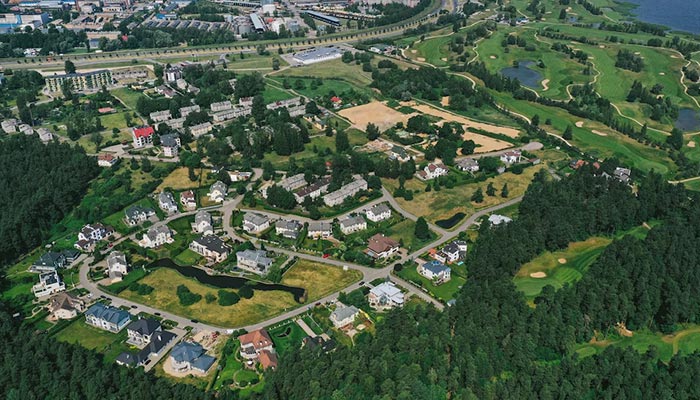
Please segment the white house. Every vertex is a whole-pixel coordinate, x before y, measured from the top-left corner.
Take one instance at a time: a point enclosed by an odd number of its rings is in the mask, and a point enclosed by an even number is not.
[[[127,326],[127,343],[140,347],[144,346],[149,343],[156,332],[162,331],[161,323],[156,320],[151,318],[141,318],[131,322]]]
[[[131,321],[131,316],[128,312],[115,307],[107,306],[99,302],[92,305],[85,313],[86,319],[86,323],[100,329],[116,333],[125,327]]]
[[[314,238],[314,239],[321,238],[327,238],[332,236],[332,227],[331,223],[320,221],[313,221],[308,224],[307,237]]]
[[[479,171],[479,165],[477,160],[472,158],[466,158],[460,160],[456,162],[456,167],[460,170],[464,172],[466,172],[475,173]]]
[[[448,169],[444,164],[440,163],[430,163],[422,170],[417,173],[418,178],[425,180],[431,180],[436,178],[440,176],[444,176],[448,174]]]
[[[402,307],[404,303],[404,294],[391,282],[384,282],[372,288],[368,295],[368,301],[370,306],[378,310],[384,310],[396,307]]]
[[[117,163],[119,159],[112,154],[108,153],[102,153],[98,155],[98,166],[110,168],[108,167],[111,167]]]
[[[194,191],[190,190],[186,190],[188,191],[181,192],[180,195],[180,202],[183,207],[188,210],[192,210],[196,209],[197,203],[196,204],[196,199]]]
[[[399,249],[399,242],[387,237],[380,233],[378,233],[368,239],[368,245],[365,253],[371,257],[377,259],[384,258],[388,258],[395,254]]]
[[[339,306],[330,314],[330,319],[334,326],[339,329],[349,325],[353,324],[355,319],[359,314],[359,310],[354,306]]]
[[[510,223],[512,220],[511,218],[501,215],[495,214],[491,214],[488,219],[489,223],[493,226]]]
[[[201,210],[195,214],[195,220],[192,226],[193,231],[200,234],[205,235],[213,235],[213,228],[212,217],[207,211]]]
[[[335,206],[340,205],[348,198],[353,196],[363,190],[368,190],[367,182],[362,178],[360,178],[342,187],[338,190],[323,196],[323,200],[326,206],[331,207]]]
[[[205,350],[199,343],[191,342],[181,342],[174,346],[169,356],[172,368],[179,373],[194,372],[200,374],[206,374],[216,360],[214,357],[205,354]]]
[[[236,170],[237,171],[228,171],[229,177],[231,180],[231,182],[236,182],[247,181],[251,179],[253,175],[253,172],[244,171],[240,171]]]
[[[225,101],[213,103],[212,103],[210,107],[211,107],[211,111],[215,113],[232,109],[232,105],[231,101]]]
[[[153,144],[154,128],[150,126],[144,126],[142,127],[136,127],[132,129],[132,133],[133,145],[134,148],[140,148],[148,145]]]
[[[340,221],[340,229],[342,233],[346,235],[359,231],[367,229],[367,223],[364,218],[360,215],[356,215],[354,216],[350,216],[344,220]]]
[[[61,292],[50,298],[48,308],[51,314],[54,319],[71,319],[76,317],[79,312],[83,312],[85,309],[85,302],[74,296],[66,292]]]
[[[160,138],[164,156],[167,157],[176,157],[178,154],[179,148],[181,145],[181,141],[179,135],[175,134],[168,134],[164,135],[161,135]]]
[[[179,112],[181,117],[187,117],[190,113],[195,112],[200,112],[201,110],[200,106],[198,105],[191,105],[193,106],[180,107]]]
[[[139,246],[147,248],[156,248],[164,244],[173,242],[171,230],[165,225],[160,226],[154,226],[149,228],[147,232],[143,236],[143,237],[139,242]]]
[[[207,235],[195,239],[190,243],[189,248],[196,253],[202,255],[210,261],[216,263],[224,261],[229,255],[231,248],[222,240],[218,237],[213,235]]]
[[[95,224],[88,224],[84,226],[78,234],[78,240],[75,244],[75,246],[78,250],[87,251],[92,250],[96,242],[109,237],[114,233],[114,228],[97,223]]]
[[[451,279],[451,269],[444,264],[436,260],[432,260],[418,266],[418,273],[437,284],[441,284],[446,282]]]
[[[268,257],[266,251],[262,250],[247,250],[236,252],[236,254],[238,267],[260,275],[266,275],[272,265],[274,260]]]
[[[228,188],[226,184],[220,181],[217,181],[211,186],[209,191],[208,196],[213,202],[219,203],[223,202],[227,194]]]
[[[158,199],[159,207],[164,211],[169,214],[176,213],[178,210],[177,204],[172,193],[164,191],[159,194]]]
[[[285,220],[281,219],[275,222],[275,231],[277,235],[290,239],[295,240],[297,239],[302,229],[302,224],[295,220]]]
[[[109,276],[113,281],[121,281],[124,275],[128,274],[128,265],[125,254],[119,251],[112,251],[107,258],[107,268]]]
[[[212,124],[209,122],[206,122],[199,124],[189,127],[190,131],[191,134],[196,137],[209,133],[213,128]]]
[[[65,283],[62,282],[59,275],[57,271],[56,271],[39,274],[40,281],[32,287],[32,291],[34,295],[38,298],[61,292],[65,290]]]
[[[519,150],[511,150],[505,152],[501,154],[500,159],[503,163],[508,164],[512,164],[520,162],[520,161],[522,157],[522,152]]]
[[[149,208],[143,207],[137,205],[128,208],[125,212],[125,216],[124,220],[127,225],[132,227],[140,224],[146,221],[151,217],[155,215],[155,211]]]
[[[392,214],[391,210],[386,204],[383,203],[375,205],[366,212],[366,217],[371,221],[376,223],[390,218]]]
[[[149,115],[150,119],[155,123],[163,122],[172,118],[171,113],[168,109],[163,111],[151,112]]]
[[[243,224],[243,230],[248,233],[257,234],[269,228],[270,226],[270,221],[267,216],[255,213],[248,212],[244,215]]]

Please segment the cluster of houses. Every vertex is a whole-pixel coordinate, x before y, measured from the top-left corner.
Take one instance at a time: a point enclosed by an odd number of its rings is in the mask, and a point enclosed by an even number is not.
[[[441,176],[446,176],[449,171],[445,165],[441,163],[430,163],[421,170],[416,173],[417,177],[422,180],[432,180],[437,178]]]
[[[450,281],[451,277],[451,269],[448,265],[458,262],[465,259],[467,252],[467,243],[462,240],[454,240],[444,246],[440,250],[432,249],[428,253],[432,260],[428,261],[420,260],[417,268],[417,272],[424,277],[432,281],[436,286]]]
[[[97,242],[107,239],[114,234],[114,229],[110,226],[106,226],[99,223],[87,224],[78,232],[78,240],[74,245],[76,249],[88,252],[93,250]]]
[[[305,174],[301,173],[284,178],[280,181],[276,185],[292,193],[297,203],[302,204],[307,197],[313,200],[322,196],[323,201],[326,206],[331,207],[337,206],[343,204],[347,199],[352,197],[360,192],[368,189],[367,183],[361,176],[354,176],[353,181],[330,193],[327,192],[331,182],[331,176],[322,177],[311,183],[306,183]],[[261,191],[263,197],[267,199],[267,187]]]

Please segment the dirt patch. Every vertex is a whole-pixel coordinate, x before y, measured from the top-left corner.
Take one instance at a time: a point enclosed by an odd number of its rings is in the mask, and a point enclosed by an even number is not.
[[[615,327],[615,328],[619,335],[626,337],[632,337],[634,333],[628,329],[626,327],[624,323],[618,322]]]
[[[542,90],[547,91],[549,89],[548,84],[551,81],[548,79],[546,79],[541,82],[544,89]]]
[[[687,147],[693,148],[696,147],[696,142],[694,141],[690,141],[689,143],[688,141]]]
[[[600,136],[608,136],[608,134],[607,133],[596,130],[592,130],[592,134],[593,133]]]
[[[449,96],[443,96],[440,103],[441,105],[441,106],[445,107],[449,106],[449,102],[450,98]]]
[[[411,53],[416,54],[417,52],[417,50],[416,49],[412,49],[411,52]]]
[[[567,259],[565,258],[559,258],[558,261],[559,264],[565,264],[567,263]]]
[[[533,272],[535,273],[531,273],[530,276],[532,278],[540,279],[548,277],[546,276],[548,275],[544,272]]]
[[[575,126],[579,128],[583,127],[584,123],[583,121],[577,121],[575,124]]]
[[[393,126],[398,122],[406,123],[412,115],[404,114],[393,109],[378,101],[374,101],[367,104],[362,105],[342,110],[338,114],[348,119],[359,129],[364,130],[369,122],[378,126],[383,131]]]

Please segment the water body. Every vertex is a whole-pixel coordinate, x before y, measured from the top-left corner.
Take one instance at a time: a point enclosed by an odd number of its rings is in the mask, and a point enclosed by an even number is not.
[[[449,229],[453,227],[462,220],[465,216],[465,214],[461,212],[454,214],[451,218],[436,221],[436,225],[444,229]]]
[[[678,118],[675,123],[675,127],[683,131],[696,131],[700,130],[700,110],[692,109],[689,108],[679,109],[679,114]]]
[[[224,289],[239,289],[245,285],[249,285],[253,290],[262,291],[282,291],[290,293],[294,296],[295,301],[301,303],[306,291],[304,288],[295,287],[278,284],[268,284],[250,280],[243,278],[224,275],[210,275],[200,268],[179,266],[170,259],[160,259],[150,264],[149,267],[161,267],[173,269],[177,271],[184,276],[195,279],[201,283],[212,286]]]
[[[527,60],[528,61],[519,61],[519,67],[510,67],[504,68],[499,72],[503,75],[512,79],[517,78],[522,85],[534,89],[542,89],[541,83],[543,79],[543,76],[540,72],[530,68],[530,67],[535,65],[535,62]]]
[[[700,34],[700,1],[696,0],[626,0],[626,2],[638,5],[632,12],[639,20],[666,26],[674,30],[683,31]]]

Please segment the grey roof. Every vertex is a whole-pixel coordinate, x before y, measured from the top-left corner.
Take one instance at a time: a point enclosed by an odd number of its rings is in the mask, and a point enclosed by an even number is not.
[[[153,226],[149,228],[146,234],[149,238],[151,241],[155,241],[158,235],[158,234],[163,233],[168,234],[170,233],[170,229],[165,225],[160,225],[162,226]]]
[[[176,204],[173,196],[171,192],[164,191],[159,194],[159,202],[164,203],[173,204],[171,205],[176,206]]]
[[[161,327],[160,323],[156,320],[151,318],[144,318],[132,321],[127,327],[127,331],[128,330],[134,331],[141,335],[150,335],[157,331]]]
[[[113,307],[105,305],[101,303],[95,303],[86,311],[85,316],[93,316],[99,319],[114,323],[118,325],[122,321],[130,319],[131,315],[126,311]]]
[[[266,251],[262,250],[253,250],[245,249],[247,250],[240,251],[235,254],[238,260],[244,259],[252,261],[267,268],[272,264],[274,260],[268,257]]]
[[[391,150],[391,152],[399,155],[399,157],[404,158],[408,156],[408,154],[404,148],[400,146],[394,145]]]
[[[51,267],[62,265],[65,261],[65,256],[61,253],[50,251],[43,255],[32,264],[38,266]]]
[[[204,349],[199,343],[183,342],[175,345],[170,355],[176,362],[186,362],[190,363],[192,367],[200,370],[207,371],[215,361],[215,358],[208,355],[204,354]]]
[[[332,230],[332,226],[330,223],[321,221],[313,221],[309,223],[308,228],[309,231],[330,231]]]
[[[160,136],[161,144],[164,147],[176,147],[178,146],[177,139],[179,139],[179,135],[175,134],[166,134]]]
[[[359,215],[354,215],[356,216],[350,216],[347,218],[341,221],[340,222],[341,227],[345,228],[347,227],[351,227],[355,225],[361,224],[366,222],[363,217]]]
[[[452,253],[459,252],[459,246],[456,242],[452,242],[448,244],[441,250],[445,252]]]
[[[386,212],[391,212],[390,208],[384,203],[382,203],[376,205],[369,210],[372,214],[378,215],[382,214]]]
[[[197,243],[211,251],[221,254],[228,252],[230,248],[226,243],[217,236],[213,235],[207,235],[194,239],[193,242]]]
[[[350,317],[359,313],[359,309],[354,306],[348,306],[346,307],[340,307],[333,311],[332,315],[334,315],[336,320],[340,321]]]
[[[479,166],[478,161],[472,158],[466,158],[457,161],[457,166],[464,168],[475,166]]]
[[[269,221],[269,220],[267,216],[255,213],[249,212],[244,215],[244,223],[247,222],[257,226],[261,225]]]
[[[444,271],[451,271],[451,269],[442,263],[436,260],[431,261],[427,262],[423,265],[423,268],[430,271],[434,274],[439,274],[443,272]]]
[[[139,215],[151,215],[155,212],[152,209],[136,205],[136,206],[129,207],[125,212],[126,218],[132,220],[138,218]]]
[[[126,257],[124,253],[119,251],[112,251],[107,258],[107,264],[110,269],[113,264],[118,264],[127,265]]]
[[[202,222],[206,222],[210,224],[211,224],[212,217],[211,216],[207,211],[203,210],[199,210],[195,215],[195,224],[199,224]]]
[[[211,191],[218,191],[224,194],[226,194],[228,189],[227,185],[221,181],[216,181],[211,187]]]

